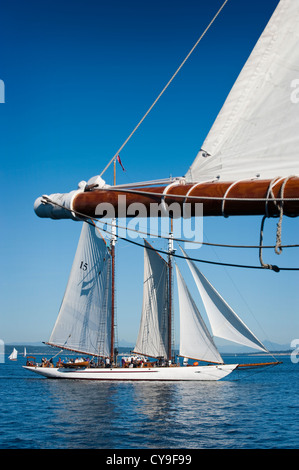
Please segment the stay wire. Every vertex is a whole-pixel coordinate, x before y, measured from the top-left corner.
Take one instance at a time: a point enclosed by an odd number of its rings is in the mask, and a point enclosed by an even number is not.
[[[108,163],[99,176],[102,176],[108,168],[114,161],[125,146],[154,107],[169,86],[193,52],[201,40],[207,32],[214,22],[228,1],[229,0],[225,0],[221,7],[214,16],[206,28],[187,55],[183,61],[172,76],[158,96],[139,122],[115,154]]]
[[[119,229],[133,232],[151,237],[164,239],[169,240],[170,238],[174,241],[183,243],[187,241],[188,243],[195,244],[225,248],[231,248],[254,249],[260,249],[262,245],[246,245],[224,244],[220,244],[208,242],[192,240],[187,240],[180,238],[175,237],[170,237],[167,235],[155,234],[145,231],[134,229],[130,227],[123,226],[116,223],[115,226]],[[89,217],[85,214],[81,213],[77,211],[71,210],[53,201],[49,198],[45,196],[42,197],[53,205],[55,205],[62,208],[75,213],[80,217],[83,217],[84,219],[88,218],[99,223],[103,225],[107,225],[112,226],[112,224],[108,222],[103,222],[100,218],[96,217]],[[298,248],[299,244],[289,244],[287,245],[281,245],[281,248]],[[263,245],[262,248],[269,249],[275,249],[275,245]],[[110,234],[112,232],[106,232]]]

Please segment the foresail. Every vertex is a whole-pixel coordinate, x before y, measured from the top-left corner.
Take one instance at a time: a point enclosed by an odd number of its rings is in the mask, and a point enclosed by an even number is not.
[[[228,96],[202,147],[186,176],[188,181],[200,181],[218,178],[221,180],[232,181],[243,179],[285,177],[299,174],[298,148],[299,146],[298,79],[299,47],[299,2],[295,0],[281,0]]]
[[[145,241],[144,254],[144,279],[142,312],[138,337],[136,342],[135,351],[142,354],[152,357],[167,357],[168,343],[168,269],[166,261],[153,249],[149,243]]]
[[[223,363],[223,360],[217,349],[211,336],[200,314],[177,265],[176,268],[179,302],[180,320],[180,355],[189,358],[216,363]]]
[[[66,290],[55,326],[50,337],[49,344],[84,353],[106,357],[110,355],[111,317],[111,258],[108,247],[95,226],[84,222]]]
[[[237,315],[195,265],[192,261],[188,259],[187,254],[181,249],[186,259],[204,304],[209,321],[212,329],[213,335],[252,348],[268,352],[264,346]]]

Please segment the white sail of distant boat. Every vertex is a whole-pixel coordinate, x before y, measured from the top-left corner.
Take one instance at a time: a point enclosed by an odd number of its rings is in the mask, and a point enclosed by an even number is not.
[[[109,356],[110,352],[111,324],[111,257],[109,248],[95,226],[84,222],[64,297],[60,309],[58,317],[51,335],[48,344],[75,351],[85,354],[89,354],[97,356]]]
[[[27,355],[26,347],[24,347],[24,349],[23,356],[26,357]]]
[[[9,355],[9,359],[12,360],[17,360],[18,352],[14,347],[13,350],[11,354]]]
[[[268,352],[268,351],[227,303],[212,285],[200,271],[192,260],[188,259],[187,255],[181,247],[181,249],[186,259],[205,307],[211,326],[214,336],[238,343],[245,346]]]

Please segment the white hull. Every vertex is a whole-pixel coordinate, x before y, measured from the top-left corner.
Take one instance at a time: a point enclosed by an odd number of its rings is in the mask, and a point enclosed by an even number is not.
[[[107,381],[107,380],[130,381],[216,381],[225,377],[237,368],[237,364],[228,364],[226,365],[192,366],[188,367],[164,367],[142,368],[90,368],[80,369],[56,368],[32,366],[22,366],[26,369],[48,378],[63,379],[96,380]]]

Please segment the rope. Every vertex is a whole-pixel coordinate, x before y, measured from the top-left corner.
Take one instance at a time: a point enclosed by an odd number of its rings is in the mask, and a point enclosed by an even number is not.
[[[245,179],[241,180],[237,180],[230,185],[227,189],[223,197],[222,202],[222,216],[226,218],[229,216],[225,214],[225,202],[230,199],[226,197],[229,193],[232,187],[233,187],[237,184],[238,184],[242,181],[246,181],[249,179]]]
[[[258,245],[243,245],[221,244],[201,241],[189,240],[178,238],[172,236],[173,241],[180,242],[186,242],[196,244],[209,246],[213,246],[225,248],[231,248],[254,249],[258,249],[262,247],[264,249],[275,249],[275,245],[264,245],[266,246]],[[114,225],[106,221],[104,222],[96,217],[90,217],[85,214],[72,210],[53,201],[47,197],[43,195],[45,202],[50,204],[55,205],[70,212],[73,212],[81,218],[85,219],[88,217],[95,224],[95,221],[103,225],[111,226]],[[169,241],[169,235],[155,234],[145,231],[135,229],[121,225],[115,224],[118,229],[130,231],[151,237],[164,239]],[[282,248],[298,248],[299,244],[289,244],[287,245],[281,245]],[[96,228],[100,231],[101,229],[95,225]]]
[[[214,22],[224,7],[228,0],[225,0],[222,5],[209,24],[199,38],[185,58],[178,68],[172,76],[158,96],[145,114],[122,145],[111,159],[99,176],[102,176],[111,164],[117,157],[122,150],[134,134],[145,119],[164,93],[179,72],[188,59],[191,55],[201,40],[207,32]]]
[[[265,214],[262,219],[260,231],[260,239],[259,256],[260,262],[262,267],[266,269],[271,269],[278,273],[279,268],[275,265],[264,263],[262,256],[262,252],[263,232],[265,220],[269,217],[268,208],[269,197],[271,196],[272,200],[279,212],[279,220],[277,224],[276,237],[276,244],[274,248],[276,254],[282,254],[282,243],[281,239],[283,214],[284,194],[285,187],[288,181],[292,176],[285,178],[280,178],[277,180],[274,179],[270,182],[267,193],[267,200],[265,206]],[[282,180],[284,180],[281,186],[280,191],[280,200],[275,200],[273,192],[273,187]]]
[[[242,265],[238,264],[226,263],[212,261],[193,258],[188,257],[191,261],[199,262],[216,265],[235,267],[243,268],[260,269],[264,269],[264,267],[262,266]],[[60,207],[68,211],[76,214],[80,217],[83,217],[85,222],[88,223],[94,227],[94,218],[87,216],[86,215],[74,210],[75,209],[70,209],[50,200],[49,198],[44,196],[45,199],[52,204]],[[123,240],[135,245],[139,246],[143,248],[144,246],[139,243],[134,241],[120,236],[102,228],[103,231],[111,235],[115,235],[119,239]],[[277,273],[279,270],[290,271],[299,271],[299,268],[276,268],[278,269]],[[154,250],[159,253],[167,255],[170,254],[166,251],[152,248],[149,246],[148,248]],[[177,254],[173,254],[174,257],[185,259],[185,257]]]
[[[285,187],[287,182],[291,176],[289,176],[289,177],[285,179],[280,189],[280,194],[282,199],[280,203],[278,205],[280,213],[279,218],[279,220],[277,224],[276,243],[275,250],[276,254],[281,254],[282,250],[281,241],[282,221],[283,217],[283,207],[284,201],[283,199]]]
[[[272,270],[276,272],[279,272],[280,268],[277,267],[279,266],[264,263],[262,256],[262,252],[263,244],[262,246],[263,238],[263,233],[264,223],[267,217],[265,214],[262,219],[260,231],[260,241],[259,254],[259,258],[261,265],[262,268],[264,269],[268,269]]]

